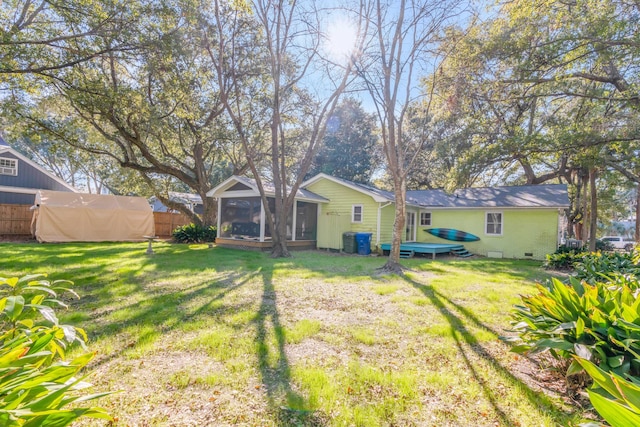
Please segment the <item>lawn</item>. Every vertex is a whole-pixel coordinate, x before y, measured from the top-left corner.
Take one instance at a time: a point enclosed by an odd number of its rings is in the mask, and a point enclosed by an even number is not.
[[[550,371],[512,353],[497,337],[508,333],[510,307],[518,301],[518,295],[534,292],[534,282],[548,276],[538,262],[482,259],[402,260],[413,271],[405,276],[376,276],[375,271],[385,260],[374,257],[346,256],[314,251],[295,253],[293,259],[272,259],[264,254],[196,245],[154,244],[155,256],[145,255],[146,244],[69,244],[51,245],[2,243],[0,247],[0,276],[48,272],[50,279],[71,279],[82,299],[72,301],[70,311],[61,315],[63,321],[86,329],[90,338],[89,348],[98,353],[89,373],[96,390],[119,391],[99,401],[116,419],[115,426],[325,425],[330,426],[532,426],[577,425],[584,414],[570,405],[547,383],[537,380],[542,375],[552,378]],[[105,425],[92,420],[88,425]]]

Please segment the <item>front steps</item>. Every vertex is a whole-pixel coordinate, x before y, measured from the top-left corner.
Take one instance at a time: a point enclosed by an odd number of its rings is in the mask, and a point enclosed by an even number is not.
[[[463,247],[460,249],[455,249],[451,251],[452,254],[458,257],[459,257],[465,258],[470,257],[474,255],[465,248]]]
[[[412,250],[402,250],[401,248],[399,255],[400,258],[412,258],[414,255],[414,251]]]

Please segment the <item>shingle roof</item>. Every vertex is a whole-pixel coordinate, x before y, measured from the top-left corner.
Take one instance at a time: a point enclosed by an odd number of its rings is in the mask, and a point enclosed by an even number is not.
[[[450,203],[451,196],[442,190],[437,189],[435,190],[409,190],[406,194],[407,203],[420,206],[443,207],[451,206],[451,201]]]
[[[0,146],[6,146],[8,147],[9,145],[3,138],[1,134],[0,137]]]
[[[448,194],[440,190],[416,190],[407,192],[407,200],[424,207],[478,208],[506,207],[553,208],[569,207],[569,202],[566,184],[543,184],[541,185],[511,186],[457,189],[453,194]]]
[[[431,190],[409,190],[406,194],[407,204],[419,207],[468,208],[515,208],[519,207],[538,208],[560,208],[569,206],[566,184],[542,184],[543,185],[508,186],[460,189],[451,194],[439,189]],[[396,200],[393,192],[382,190],[372,186],[354,182],[344,179],[331,176],[324,177],[344,184],[353,188],[358,188],[368,194],[382,197],[392,202]],[[319,176],[310,180],[311,182]]]
[[[168,192],[168,197],[172,200],[180,202],[187,202],[199,204],[203,203],[202,199],[200,195],[191,193],[175,192]]]
[[[557,208],[569,206],[569,202],[567,188],[567,184],[545,184],[541,185],[512,186],[479,188],[471,188],[456,190],[454,193],[456,206],[465,207],[469,206],[476,207],[550,207]]]

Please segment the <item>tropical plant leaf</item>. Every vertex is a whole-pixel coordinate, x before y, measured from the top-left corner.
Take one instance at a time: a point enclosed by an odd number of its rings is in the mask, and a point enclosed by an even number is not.
[[[640,426],[640,415],[634,412],[626,406],[615,400],[606,397],[592,390],[588,390],[588,392],[591,402],[598,413],[613,427],[621,427]]]

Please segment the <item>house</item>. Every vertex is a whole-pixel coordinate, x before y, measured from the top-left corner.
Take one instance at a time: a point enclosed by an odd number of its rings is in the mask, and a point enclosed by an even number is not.
[[[39,189],[71,192],[77,192],[77,190],[43,168],[24,156],[8,145],[0,135],[0,204],[10,204],[33,205],[36,193]]]
[[[177,192],[168,192],[168,196],[170,201],[179,203],[184,205],[191,211],[202,216],[204,210],[202,198],[197,194]],[[153,212],[171,212],[172,210],[166,206],[155,196],[154,196],[149,199]]]
[[[271,231],[266,220],[265,211],[256,182],[248,178],[237,176],[232,176],[208,192],[206,196],[218,199],[218,236],[215,241],[220,246],[249,248],[263,250],[270,250],[272,245]],[[288,219],[287,228],[288,247],[294,249],[315,248],[318,234],[318,214],[321,205],[330,201],[325,198],[304,189],[299,189],[296,194],[295,201]],[[268,183],[264,183],[265,190],[271,212],[275,211],[275,188]]]
[[[474,234],[479,237],[479,241],[463,243],[467,250],[479,255],[495,257],[545,259],[545,255],[557,249],[561,234],[560,223],[569,204],[566,184],[459,189],[451,195],[441,190],[419,190],[407,191],[406,198],[407,218],[402,242],[452,243],[432,235],[425,230],[432,228],[450,228]],[[379,249],[383,243],[391,243],[395,213],[395,198],[393,193],[320,173],[302,184],[303,188],[329,200],[319,205],[317,248],[342,249],[341,234],[348,231],[372,233],[372,245]]]
[[[406,203],[407,219],[402,242],[451,243],[425,231],[431,228],[450,228],[471,233],[479,237],[478,241],[464,243],[465,248],[475,254],[494,257],[544,259],[545,255],[557,249],[561,233],[560,223],[569,204],[566,184],[461,189],[450,194],[440,190],[416,190],[407,192]],[[395,215],[395,198],[393,193],[321,173],[303,183],[296,196],[296,200],[287,224],[289,247],[294,248],[311,248],[342,249],[342,233],[347,232],[366,232],[372,234],[372,246],[380,251],[382,244],[391,242]],[[206,196],[218,198],[218,245],[266,249],[271,248],[271,233],[265,220],[265,213],[255,181],[234,175],[212,190]],[[265,189],[271,204],[274,200],[274,189],[267,184]]]

